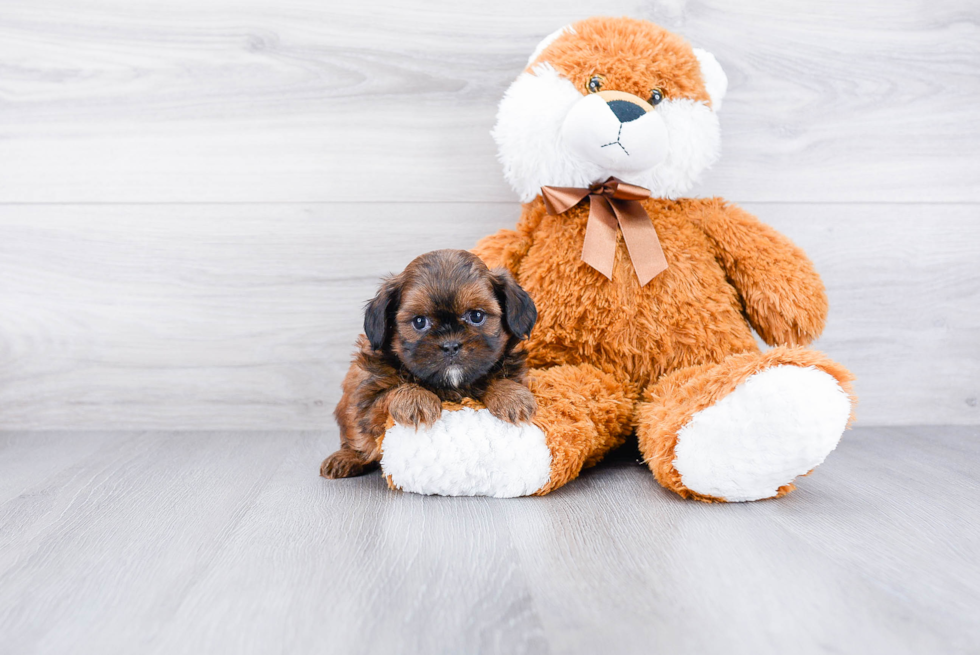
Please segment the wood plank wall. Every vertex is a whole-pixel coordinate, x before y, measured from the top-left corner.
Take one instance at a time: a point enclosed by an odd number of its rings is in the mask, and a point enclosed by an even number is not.
[[[517,219],[519,204],[503,181],[489,134],[498,100],[540,38],[565,23],[597,13],[649,17],[715,53],[730,77],[730,90],[721,114],[724,156],[695,193],[737,201],[808,250],[827,282],[833,309],[819,347],[855,370],[861,424],[980,424],[980,6],[970,0],[825,0],[535,2],[500,0],[492,3],[300,0],[43,1],[5,0],[0,7],[0,429],[95,428],[327,428],[363,304],[381,276],[433,247],[464,247]]]

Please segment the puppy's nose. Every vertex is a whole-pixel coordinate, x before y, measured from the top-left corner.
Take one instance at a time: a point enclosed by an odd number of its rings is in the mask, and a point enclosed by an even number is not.
[[[446,354],[454,355],[458,353],[462,345],[457,341],[448,341],[441,344],[441,348]]]
[[[644,108],[632,102],[625,100],[612,100],[607,103],[610,109],[621,123],[628,123],[641,117],[647,112]]]

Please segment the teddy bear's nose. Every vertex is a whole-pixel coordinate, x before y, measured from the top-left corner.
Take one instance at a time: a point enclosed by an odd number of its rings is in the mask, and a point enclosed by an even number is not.
[[[646,110],[638,105],[625,100],[612,100],[607,103],[610,109],[621,123],[625,123],[630,122],[639,118],[645,114]]]

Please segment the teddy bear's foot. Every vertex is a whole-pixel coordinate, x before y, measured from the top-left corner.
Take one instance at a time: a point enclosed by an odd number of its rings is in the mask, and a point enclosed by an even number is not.
[[[779,496],[793,490],[792,480],[813,470],[835,448],[851,416],[850,373],[819,353],[796,348],[777,348],[765,353],[748,353],[732,356],[720,363],[681,370],[658,382],[638,409],[638,434],[641,450],[660,483],[684,496],[707,501],[747,501]]]
[[[515,425],[497,419],[486,409],[465,408],[447,409],[431,427],[422,426],[418,429],[396,424],[388,428],[382,442],[382,468],[390,486],[404,490],[427,495],[513,497],[534,494],[550,480],[551,454],[541,429],[532,424]]]
[[[530,371],[530,388],[538,405],[531,424],[516,425],[499,420],[477,403],[469,402],[463,407],[444,404],[443,416],[430,427],[411,428],[395,424],[390,425],[381,443],[382,455],[381,466],[390,486],[412,492],[435,495],[511,497],[547,493],[577,477],[582,468],[597,463],[609,449],[621,443],[631,424],[633,402],[613,377],[587,365],[564,365]]]

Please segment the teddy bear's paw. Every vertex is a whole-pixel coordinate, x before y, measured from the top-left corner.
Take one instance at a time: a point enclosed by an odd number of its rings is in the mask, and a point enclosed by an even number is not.
[[[382,442],[381,468],[392,486],[407,491],[430,495],[512,497],[532,495],[549,481],[551,469],[551,454],[542,431],[532,424],[515,425],[495,418],[487,409],[464,408],[445,412],[432,426],[415,428],[397,425],[388,428]]]
[[[781,365],[764,370],[748,378],[717,403],[696,413],[677,435],[674,464],[685,486],[698,493],[735,502],[755,500],[776,496],[780,488],[819,465],[836,446],[847,424],[851,409],[850,398],[834,377],[816,368]]]

